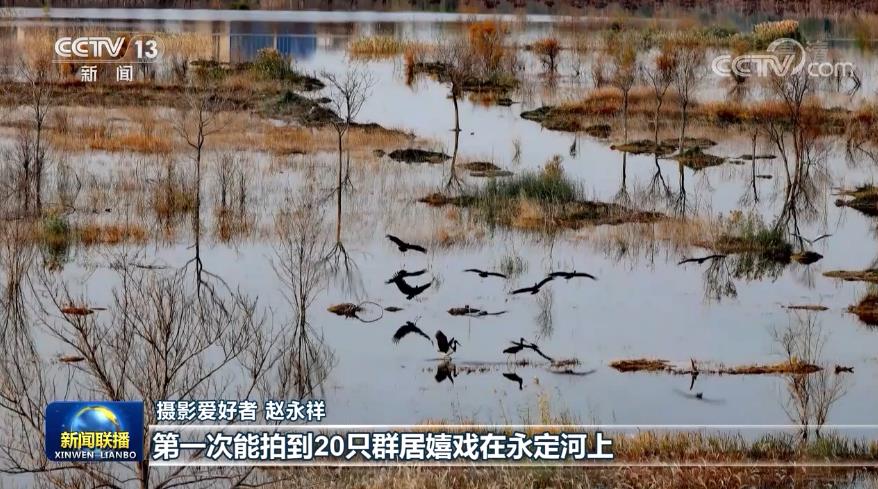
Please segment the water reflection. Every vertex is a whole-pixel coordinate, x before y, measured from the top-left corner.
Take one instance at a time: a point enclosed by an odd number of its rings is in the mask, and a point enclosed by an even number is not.
[[[329,271],[325,260],[331,247],[325,233],[323,212],[314,196],[313,189],[306,186],[298,196],[291,197],[286,208],[291,210],[278,213],[276,221],[278,244],[275,250],[277,258],[273,265],[276,274],[284,286],[286,299],[292,310],[292,319],[284,328],[284,332],[277,340],[282,346],[280,387],[283,391],[301,398],[322,395],[324,383],[334,362],[333,352],[325,342],[321,332],[312,327],[308,316],[309,308],[326,286]]]
[[[449,360],[445,360],[437,365],[436,370],[434,377],[436,383],[442,383],[447,379],[454,385],[454,379],[458,374],[456,366]]]
[[[847,377],[827,367],[815,373],[807,374],[790,374],[786,376],[787,397],[784,402],[784,409],[791,422],[800,426],[800,435],[803,440],[807,440],[812,432],[818,439],[821,435],[821,429],[828,419],[830,410],[845,394],[847,386]],[[791,313],[788,326],[774,330],[774,338],[786,360],[792,364],[804,364],[821,365],[826,337],[815,313]]]

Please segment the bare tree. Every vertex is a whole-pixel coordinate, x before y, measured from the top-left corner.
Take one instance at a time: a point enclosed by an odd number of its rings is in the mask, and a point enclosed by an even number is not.
[[[706,72],[704,68],[704,48],[695,40],[685,39],[674,44],[674,56],[676,60],[676,69],[674,73],[674,84],[679,98],[681,121],[678,151],[682,153],[684,149],[685,132],[688,120],[688,111],[694,100],[695,94]]]
[[[649,83],[653,93],[655,103],[654,110],[653,124],[654,130],[654,143],[658,153],[659,131],[659,118],[666,94],[673,83],[677,67],[677,59],[669,44],[663,44],[651,63],[646,64],[643,69],[644,76]]]
[[[807,440],[813,427],[814,434],[819,438],[830,409],[844,394],[846,389],[844,379],[825,368],[818,372],[808,374],[796,373],[787,375],[788,398],[783,408],[791,420],[800,426],[800,435],[803,440]],[[814,314],[809,312],[804,314],[796,313],[785,328],[775,330],[773,334],[775,342],[779,345],[787,362],[818,365],[820,364],[826,337]]]
[[[463,94],[465,85],[475,77],[477,66],[477,57],[473,50],[463,38],[455,38],[442,43],[437,49],[437,61],[441,67],[440,80],[448,84],[450,89],[450,98],[453,104],[455,117],[453,130],[460,133],[459,101]]]
[[[200,253],[201,235],[202,170],[206,145],[209,138],[219,132],[225,124],[222,112],[226,105],[226,99],[221,91],[215,86],[210,84],[198,85],[193,84],[186,88],[183,107],[176,113],[176,118],[173,122],[175,131],[192,151],[191,157],[194,168],[195,203],[192,218],[192,227],[195,241],[194,245],[195,255],[185,266],[194,263],[199,289],[201,285],[206,285],[203,279],[204,270]]]
[[[454,146],[449,179],[447,183],[448,187],[460,184],[456,174],[456,163],[459,147],[459,141],[461,129],[460,122],[459,102],[462,96],[466,85],[475,78],[478,65],[478,56],[472,47],[462,38],[456,38],[440,43],[437,53],[437,62],[442,70],[439,79],[449,85],[449,97],[452,102],[454,110]]]
[[[5,198],[6,200],[15,195],[20,214],[27,216],[38,216],[42,213],[43,203],[43,184],[49,165],[49,145],[45,138],[45,126],[47,116],[54,105],[55,73],[50,58],[30,57],[21,56],[16,60],[14,74],[18,81],[5,88],[8,92],[7,96],[18,97],[26,110],[26,120],[19,130],[15,145],[7,157],[12,166],[6,170],[14,180],[6,186],[10,189]]]
[[[5,374],[0,379],[0,415],[8,428],[0,442],[0,471],[31,476],[38,487],[130,487],[133,483],[142,488],[213,487],[222,480],[232,487],[246,482],[254,474],[252,469],[211,469],[184,467],[158,470],[150,468],[149,460],[134,464],[47,463],[43,445],[44,405],[51,400],[100,398],[111,400],[143,399],[147,407],[159,400],[245,398],[254,390],[279,354],[271,339],[260,333],[264,323],[256,302],[237,292],[223,295],[223,308],[200,300],[197,291],[181,270],[164,274],[135,267],[137,254],[120,253],[112,258],[112,267],[118,274],[108,311],[86,315],[60,312],[71,304],[89,304],[86,297],[73,294],[67,284],[55,275],[40,270],[34,285],[38,288],[30,301],[34,309],[32,328],[44,339],[48,336],[62,350],[54,360],[37,350],[35,337],[28,328],[19,333],[15,353],[5,348],[0,357]],[[153,410],[146,410],[146,425],[156,422]]]
[[[214,164],[214,177],[217,192],[215,210],[217,221],[219,239],[227,241],[233,237],[244,232],[250,228],[247,209],[249,201],[248,193],[251,175],[244,157],[228,152],[217,154]]]
[[[337,258],[341,256],[347,261],[347,255],[342,242],[342,197],[345,184],[349,181],[349,153],[347,166],[345,166],[344,149],[345,138],[370,94],[374,81],[368,71],[356,67],[347,69],[341,76],[323,71],[322,76],[328,83],[330,106],[337,115],[329,121],[336,132],[338,145],[337,185],[334,191],[336,195],[336,245],[330,254]]]
[[[638,76],[639,67],[637,57],[637,38],[630,34],[614,34],[606,38],[606,49],[612,62],[611,81],[612,85],[621,91],[623,100],[623,132],[624,142],[628,143],[628,112],[630,92]]]

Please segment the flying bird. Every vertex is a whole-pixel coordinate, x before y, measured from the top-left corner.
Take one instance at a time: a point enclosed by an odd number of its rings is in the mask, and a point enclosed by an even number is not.
[[[693,388],[699,373],[696,362],[694,358],[690,358],[691,368],[690,374],[691,378],[689,389],[691,392]]]
[[[400,291],[409,300],[419,295],[432,285],[432,281],[419,286],[412,286],[406,282],[403,278],[399,278],[392,281],[397,287]]]
[[[575,269],[571,272],[566,272],[562,271],[558,272],[553,272],[549,274],[549,277],[556,278],[563,278],[569,280],[576,277],[580,277],[589,278],[593,280],[597,280],[597,277],[585,272],[577,272]]]
[[[404,337],[410,333],[414,333],[418,334],[422,336],[432,343],[432,339],[425,333],[421,329],[417,327],[415,323],[411,321],[408,321],[396,331],[392,338],[393,343],[398,343]]]
[[[686,258],[678,263],[678,265],[682,265],[688,263],[695,262],[699,264],[702,264],[709,260],[726,258],[728,256],[724,254],[714,254],[703,257],[697,258]]]
[[[796,233],[791,233],[792,235],[793,236],[806,242],[813,245],[813,243],[815,243],[819,241],[832,236],[832,234],[823,234],[813,239],[809,239],[802,236]]]
[[[453,337],[449,340],[445,334],[440,330],[438,330],[435,335],[437,341],[436,342],[439,351],[447,356],[449,356],[455,352],[460,343]]]
[[[395,244],[396,244],[399,250],[404,253],[408,251],[417,251],[425,254],[427,250],[423,246],[407,243],[394,235],[387,234],[386,237]]]
[[[508,348],[503,351],[503,353],[512,354],[516,354],[524,349],[528,349],[532,350],[539,355],[550,362],[554,362],[554,359],[543,353],[535,343],[529,342],[522,337],[519,341],[513,341],[509,342],[514,346]]]
[[[519,389],[519,390],[523,390],[523,379],[515,373],[513,372],[509,372],[511,373],[504,373],[502,374],[503,376],[511,381],[518,383]]]
[[[549,361],[550,362],[554,362],[554,359],[551,357],[542,352],[539,348],[535,343],[531,343],[526,347],[532,350],[540,356]]]
[[[418,270],[419,271],[410,272],[404,269],[401,269],[395,273],[392,277],[384,283],[388,284],[392,283],[397,280],[406,278],[411,277],[423,275],[426,271],[426,269]]]
[[[526,287],[514,290],[512,292],[513,295],[528,292],[533,295],[537,294],[541,288],[547,283],[553,280],[554,277],[550,276],[545,278],[541,281],[536,283],[530,287]]]
[[[503,278],[508,278],[507,275],[501,273],[495,272],[486,271],[474,268],[463,270],[466,272],[470,272],[478,274],[482,278],[486,278],[492,276]]]

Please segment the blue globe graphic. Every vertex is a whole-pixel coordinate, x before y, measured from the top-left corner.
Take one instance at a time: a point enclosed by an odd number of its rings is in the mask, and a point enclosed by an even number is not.
[[[73,416],[70,422],[70,431],[77,432],[118,432],[123,431],[117,416],[109,409],[103,406],[85,406]],[[100,449],[88,449],[83,447],[82,451],[92,451],[99,457],[104,450]]]

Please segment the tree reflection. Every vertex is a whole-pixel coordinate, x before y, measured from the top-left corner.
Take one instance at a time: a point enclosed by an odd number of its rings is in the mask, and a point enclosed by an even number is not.
[[[211,302],[202,300],[197,285],[187,278],[183,269],[166,273],[138,268],[139,254],[122,252],[113,258],[115,275],[107,310],[88,313],[68,312],[71,304],[88,306],[87,297],[72,293],[68,283],[45,269],[34,270],[36,292],[28,302],[34,313],[31,328],[5,332],[0,357],[4,374],[0,379],[0,414],[7,428],[0,442],[0,470],[31,476],[38,487],[122,487],[135,482],[141,487],[184,485],[188,487],[211,487],[219,481],[239,483],[249,480],[254,469],[181,467],[171,471],[153,470],[148,460],[133,464],[92,464],[75,462],[49,465],[43,447],[44,406],[51,400],[104,398],[113,401],[141,399],[149,406],[160,400],[246,398],[280,354],[272,340],[261,334],[265,322],[255,301],[237,292],[218,293]],[[55,362],[36,347],[48,339],[61,350]],[[146,410],[146,425],[155,424],[154,410]]]
[[[281,358],[281,390],[293,393],[300,398],[322,392],[322,385],[333,363],[333,354],[324,341],[322,335],[312,327],[308,319],[308,309],[324,286],[327,276],[325,257],[331,248],[324,231],[324,215],[318,204],[313,198],[313,193],[306,188],[301,195],[289,202],[284,209],[293,209],[280,212],[276,219],[276,229],[279,242],[275,249],[276,257],[273,266],[284,287],[285,297],[293,312],[293,318],[281,339],[283,354]]]
[[[845,377],[825,368],[818,372],[809,374],[790,374],[786,376],[787,397],[783,406],[786,413],[792,422],[800,426],[799,434],[803,440],[807,440],[812,432],[819,439],[823,427],[827,421],[830,409],[846,392]],[[790,364],[801,363],[820,365],[826,337],[814,313],[809,312],[804,314],[792,313],[788,326],[774,331],[774,339]]]

